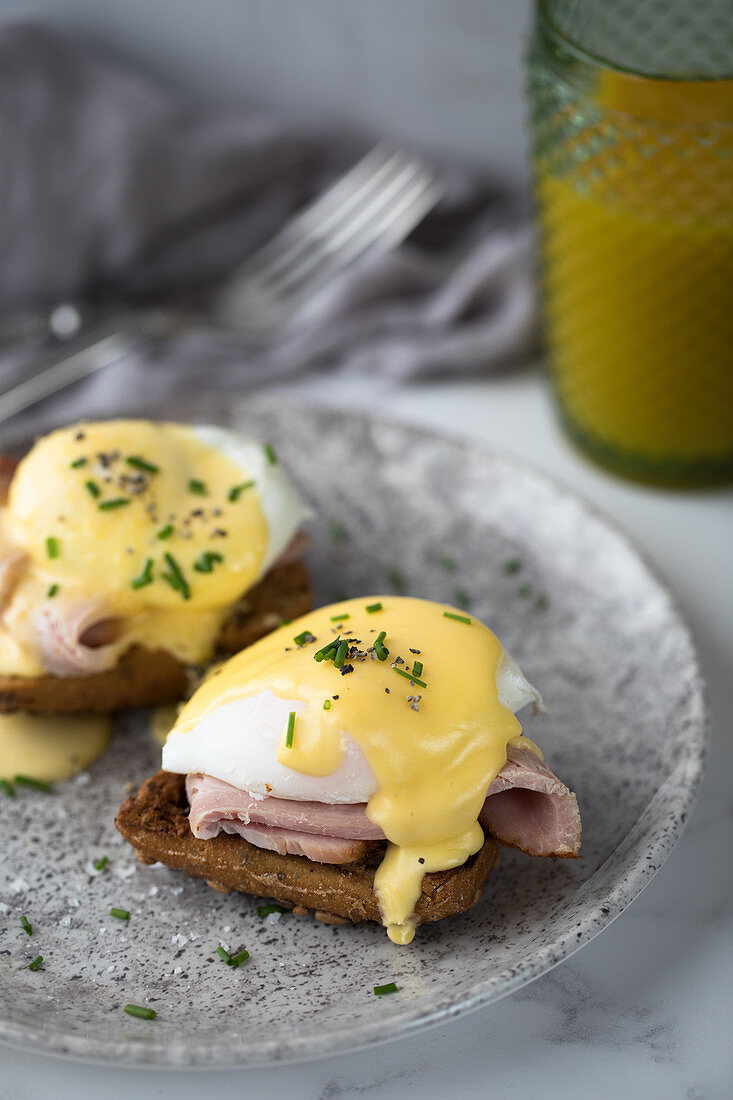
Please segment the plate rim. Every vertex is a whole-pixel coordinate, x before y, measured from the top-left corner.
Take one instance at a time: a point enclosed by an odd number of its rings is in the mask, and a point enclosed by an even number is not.
[[[523,457],[491,446],[476,438],[460,436],[438,428],[366,412],[358,412],[267,394],[243,399],[248,412],[288,409],[334,415],[367,428],[382,427],[477,450],[494,462],[512,466],[576,504],[582,512],[611,533],[643,567],[649,580],[664,597],[688,647],[692,678],[691,691],[699,708],[699,719],[686,749],[663,785],[659,786],[625,835],[581,888],[587,888],[612,860],[625,858],[621,875],[596,909],[587,913],[563,933],[520,962],[474,984],[457,998],[441,996],[428,1011],[419,1005],[402,1013],[396,1021],[391,1017],[350,1025],[316,1040],[312,1036],[260,1041],[250,1053],[246,1047],[209,1043],[192,1051],[190,1040],[163,1048],[143,1039],[100,1040],[47,1027],[28,1027],[0,1018],[0,1043],[22,1050],[30,1050],[83,1063],[170,1069],[229,1069],[242,1066],[261,1067],[299,1063],[344,1054],[408,1038],[481,1009],[508,996],[571,957],[617,919],[653,879],[678,843],[696,801],[705,771],[710,735],[710,712],[706,686],[694,633],[674,591],[653,558],[616,519],[557,476]],[[644,833],[643,822],[652,816],[665,786],[674,778],[678,797],[657,826],[654,844],[633,857],[634,844]]]

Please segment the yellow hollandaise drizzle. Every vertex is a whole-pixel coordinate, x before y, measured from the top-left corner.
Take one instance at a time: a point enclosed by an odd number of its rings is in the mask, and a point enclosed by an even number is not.
[[[180,708],[178,704],[166,704],[155,708],[150,712],[149,723],[149,729],[150,735],[155,743],[161,746],[164,745],[169,732],[175,723],[178,712]]]
[[[390,844],[377,872],[374,887],[389,936],[396,943],[409,943],[414,934],[416,909],[424,873],[458,867],[479,850],[485,841],[477,819],[489,786],[506,761],[507,745],[522,735],[519,720],[498,699],[496,675],[504,653],[496,636],[477,620],[437,603],[404,597],[372,596],[319,609],[282,628],[231,659],[197,691],[180,715],[175,729],[184,734],[219,706],[269,690],[281,698],[306,703],[296,714],[289,748],[285,728],[277,752],[278,762],[306,775],[330,776],[342,762],[345,736],[351,737],[361,748],[379,786],[367,804],[367,816],[381,827]],[[379,637],[389,653],[380,661],[375,643]],[[332,655],[317,662],[314,655],[330,645]],[[365,611],[378,601],[383,607],[377,612]],[[332,700],[331,708],[323,709],[324,696]]]
[[[11,782],[17,774],[50,783],[64,781],[88,767],[104,752],[110,736],[111,722],[108,716],[81,716],[65,717],[16,713],[0,715],[0,777]]]
[[[21,462],[11,482],[7,505],[0,510],[0,556],[13,552],[26,556],[10,599],[6,601],[0,633],[0,669],[5,675],[36,676],[44,670],[36,630],[39,608],[47,607],[62,617],[87,602],[102,605],[109,620],[123,622],[126,642],[167,650],[190,664],[208,659],[228,608],[257,580],[267,551],[269,532],[255,481],[244,481],[244,470],[216,446],[205,443],[190,426],[137,420],[118,420],[74,425],[42,437]]]

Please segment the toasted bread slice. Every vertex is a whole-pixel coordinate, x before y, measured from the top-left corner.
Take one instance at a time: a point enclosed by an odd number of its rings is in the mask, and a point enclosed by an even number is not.
[[[144,783],[138,793],[123,802],[116,820],[117,828],[135,849],[141,863],[161,862],[192,877],[203,877],[213,889],[223,892],[240,891],[257,897],[273,899],[299,913],[312,912],[317,919],[329,924],[382,920],[373,887],[375,871],[383,856],[383,846],[373,851],[362,861],[339,865],[317,863],[301,856],[284,856],[252,845],[242,838],[222,833],[210,840],[198,840],[190,830],[184,776],[160,771]],[[459,914],[479,900],[483,883],[498,861],[499,842],[488,836],[481,850],[458,869],[426,874],[416,912],[419,924]]]
[[[0,677],[0,714],[21,710],[28,712],[60,714],[106,712],[128,707],[152,706],[183,699],[189,690],[187,667],[167,651],[132,646],[120,659],[115,667],[104,672],[75,677],[60,677],[49,674],[33,678]],[[219,636],[217,650],[221,656],[235,653],[271,631],[284,619],[295,619],[311,608],[311,590],[307,572],[301,560],[274,566],[234,607]]]

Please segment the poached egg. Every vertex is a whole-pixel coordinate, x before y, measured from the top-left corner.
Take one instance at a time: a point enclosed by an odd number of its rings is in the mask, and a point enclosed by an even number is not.
[[[0,673],[31,677],[44,672],[43,655],[38,644],[37,613],[40,606],[52,604],[54,611],[100,604],[106,617],[122,620],[126,642],[166,649],[184,662],[198,664],[210,659],[218,633],[231,606],[268,571],[309,514],[272,448],[215,425],[192,426],[143,420],[115,420],[75,424],[39,439],[14,472],[6,505],[0,511],[0,555],[17,561],[13,586],[5,595],[0,624]]]

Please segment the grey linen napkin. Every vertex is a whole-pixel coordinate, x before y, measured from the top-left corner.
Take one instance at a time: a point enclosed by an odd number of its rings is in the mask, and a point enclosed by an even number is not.
[[[73,299],[106,305],[178,295],[216,284],[364,151],[357,145],[299,131],[248,109],[196,110],[141,74],[37,24],[9,24],[0,29],[0,305],[3,314]],[[453,169],[445,171],[445,198],[405,244],[387,255],[368,254],[320,291],[277,340],[260,342],[202,325],[164,343],[147,347],[22,419],[35,429],[80,416],[164,409],[171,395],[199,390],[239,391],[311,370],[367,371],[397,380],[494,371],[520,359],[535,349],[536,325],[531,233],[522,206],[497,195],[469,173]],[[39,352],[15,347],[0,354],[0,384]]]

